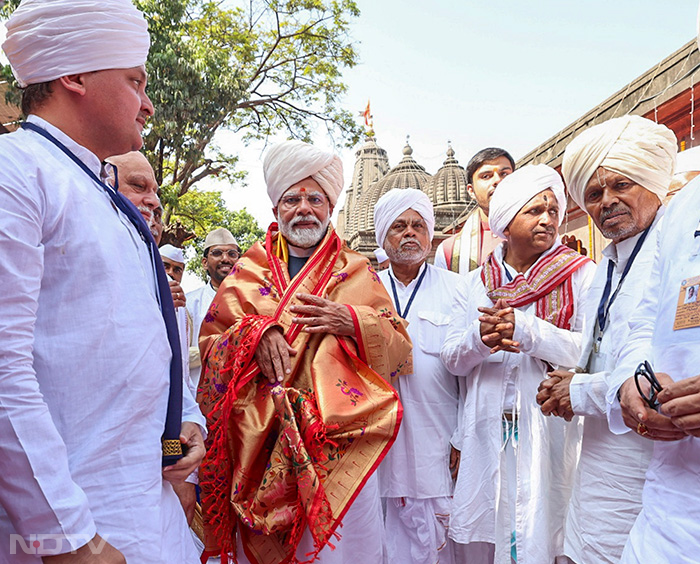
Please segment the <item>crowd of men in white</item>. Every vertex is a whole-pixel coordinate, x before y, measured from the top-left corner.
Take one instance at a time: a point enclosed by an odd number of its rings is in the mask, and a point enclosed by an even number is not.
[[[675,174],[700,167],[677,167],[677,139],[667,127],[637,116],[622,116],[584,130],[566,149],[560,174],[545,164],[516,167],[506,150],[491,148],[478,152],[467,165],[468,190],[480,206],[461,233],[437,247],[434,264],[429,264],[435,223],[431,200],[419,189],[392,189],[375,206],[376,241],[390,263],[378,275],[399,316],[406,320],[413,345],[413,370],[391,380],[403,406],[403,421],[393,445],[376,470],[385,523],[366,532],[365,541],[381,539],[377,563],[673,563],[700,562],[700,303],[700,180],[692,181],[665,205]],[[149,163],[140,152],[142,127],[154,109],[145,92],[148,37],[145,21],[129,0],[24,0],[9,20],[5,50],[19,84],[35,97],[26,99],[27,126],[0,139],[0,367],[0,539],[0,563],[195,563],[201,555],[187,526],[195,512],[197,468],[204,455],[206,424],[195,401],[202,365],[196,336],[221,283],[233,270],[241,250],[229,231],[220,228],[207,235],[203,250],[208,283],[185,296],[180,285],[186,261],[180,248],[161,246],[162,267],[149,250],[149,242],[114,188],[140,210],[158,244],[162,233],[157,183]],[[342,186],[342,172],[318,183],[333,155],[304,144],[291,144],[287,154],[319,191],[314,208],[301,196],[289,216],[315,217],[324,234],[335,202]],[[568,206],[568,194],[610,242],[598,264],[561,243],[559,231]],[[161,470],[160,439],[171,404],[169,370],[176,355],[182,366],[181,442],[188,447],[183,458]],[[177,322],[179,346],[166,338],[168,319],[157,271],[165,267]],[[323,550],[319,562],[352,561],[345,558]],[[302,245],[311,254],[320,241]]]

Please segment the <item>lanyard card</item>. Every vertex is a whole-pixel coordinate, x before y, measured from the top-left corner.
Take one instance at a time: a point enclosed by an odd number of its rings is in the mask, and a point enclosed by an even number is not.
[[[680,289],[673,329],[675,330],[700,327],[700,299],[698,299],[698,293],[700,290],[700,276],[682,280]]]

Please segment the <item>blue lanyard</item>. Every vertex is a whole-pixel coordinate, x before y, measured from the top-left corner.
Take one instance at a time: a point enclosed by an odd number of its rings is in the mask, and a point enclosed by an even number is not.
[[[612,286],[612,277],[615,266],[614,262],[609,260],[606,285],[598,307],[598,325],[601,336],[606,326],[609,312],[609,311],[621,288],[624,280],[629,272],[633,263],[643,244],[651,228],[651,225],[645,229],[645,230],[637,241],[614,292],[610,298]]]
[[[423,272],[419,278],[417,284],[413,290],[408,302],[404,311],[402,313],[399,301],[393,276],[389,274],[391,284],[396,308],[398,315],[405,320],[407,316],[413,301],[422,282],[426,274],[428,269],[426,264]]]
[[[161,313],[165,322],[167,334],[172,353],[168,407],[163,438],[164,443],[179,445],[182,413],[182,360],[176,316],[167,278],[155,241],[142,216],[135,206],[117,191],[100,180],[98,176],[67,147],[46,130],[30,122],[24,122],[21,127],[39,134],[57,147],[107,193],[116,207],[121,210],[135,227],[146,244],[155,267]],[[174,464],[183,454],[169,454],[174,447],[164,448],[163,466]]]

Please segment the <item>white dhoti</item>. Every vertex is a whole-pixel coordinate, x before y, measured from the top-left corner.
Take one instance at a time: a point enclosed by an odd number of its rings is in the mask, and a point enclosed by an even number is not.
[[[435,557],[437,553],[440,564],[450,564],[455,563],[452,542],[447,535],[452,499],[448,497],[422,499],[404,498],[387,498],[386,503],[386,530],[391,532],[386,537],[386,563],[391,564],[435,564]]]

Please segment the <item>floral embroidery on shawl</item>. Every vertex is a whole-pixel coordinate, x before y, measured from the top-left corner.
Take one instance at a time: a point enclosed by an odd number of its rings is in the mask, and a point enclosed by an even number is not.
[[[250,561],[259,564],[297,563],[296,549],[303,532],[308,526],[315,549],[303,559],[310,563],[330,540],[351,503],[395,439],[403,412],[394,390],[356,355],[356,349],[336,337],[301,333],[286,310],[302,283],[305,292],[321,295],[336,281],[344,280],[340,301],[364,294],[373,295],[380,290],[368,290],[368,278],[358,257],[342,255],[342,265],[333,270],[332,254],[316,253],[293,281],[288,278],[285,265],[254,246],[253,253],[242,258],[246,265],[239,278],[224,281],[224,288],[217,298],[224,310],[216,323],[231,319],[230,306],[239,311],[265,311],[268,315],[235,315],[233,325],[213,339],[202,361],[206,362],[199,399],[209,423],[209,448],[200,471],[205,519],[206,555],[235,555],[237,534]],[[257,371],[253,356],[262,333],[273,324],[280,324],[289,343],[297,349],[290,376],[282,383],[271,385]],[[349,396],[325,376],[330,372],[339,377],[353,396]],[[375,304],[375,310],[390,302],[382,289]],[[259,290],[272,277],[271,293],[264,297]],[[335,244],[337,237],[334,233],[323,240]],[[228,287],[235,288],[235,298],[229,298]],[[349,268],[354,278],[336,269]]]

